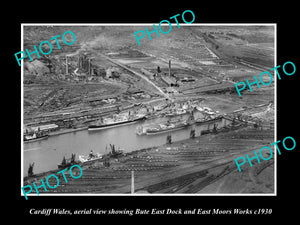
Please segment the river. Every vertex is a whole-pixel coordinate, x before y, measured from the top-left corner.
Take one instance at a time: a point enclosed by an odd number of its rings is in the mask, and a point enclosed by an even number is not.
[[[72,153],[76,153],[76,159],[78,159],[78,155],[88,154],[92,149],[94,153],[98,152],[102,154],[108,153],[110,144],[115,144],[117,150],[119,147],[127,152],[149,147],[159,146],[166,143],[166,137],[170,132],[153,135],[146,135],[140,136],[135,134],[136,127],[140,125],[159,121],[163,119],[154,119],[156,120],[149,121],[149,120],[123,126],[103,130],[93,131],[84,130],[53,136],[51,136],[47,139],[28,143],[24,143],[23,158],[23,173],[26,177],[29,165],[29,163],[34,163],[33,173],[38,173],[45,172],[50,170],[57,169],[57,165],[61,163],[63,157],[70,158]],[[180,130],[171,132],[173,142],[188,139],[190,134],[191,126]],[[196,136],[200,135],[201,130],[206,130],[208,126],[213,127],[213,123],[200,125],[195,126]],[[215,122],[219,128],[224,125],[224,120]]]

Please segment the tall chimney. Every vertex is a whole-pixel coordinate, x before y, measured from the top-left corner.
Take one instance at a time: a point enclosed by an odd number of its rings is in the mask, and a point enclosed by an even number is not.
[[[135,188],[134,187],[134,172],[132,169],[131,174],[131,194],[134,194],[135,189],[134,191]]]
[[[171,75],[171,60],[169,60],[169,78]]]
[[[68,66],[67,55],[66,58],[66,74],[68,74]]]

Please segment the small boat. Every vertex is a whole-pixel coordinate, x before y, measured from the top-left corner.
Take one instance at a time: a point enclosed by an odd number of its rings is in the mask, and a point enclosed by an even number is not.
[[[24,142],[29,142],[45,139],[49,137],[49,132],[42,131],[38,131],[36,132],[24,134],[23,138],[24,137],[23,141],[24,139]]]
[[[99,153],[93,153],[95,154],[81,155],[77,156],[79,157],[79,161],[83,163],[86,162],[93,161],[98,159],[102,159],[103,155]]]

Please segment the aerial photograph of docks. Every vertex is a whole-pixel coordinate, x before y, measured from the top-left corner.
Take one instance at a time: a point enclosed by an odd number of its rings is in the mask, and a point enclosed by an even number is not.
[[[22,162],[21,181],[23,186],[32,184],[41,185],[41,178],[45,181],[47,177],[73,165],[79,165],[82,169],[82,176],[76,180],[71,177],[68,169],[58,175],[60,182],[58,188],[45,190],[39,187],[39,194],[63,195],[67,194],[78,195],[91,194],[98,195],[113,194],[170,195],[271,194],[275,192],[275,174],[276,166],[273,158],[259,163],[252,159],[252,168],[248,163],[241,166],[242,171],[238,170],[235,159],[246,154],[254,156],[253,152],[275,141],[275,82],[267,86],[252,86],[253,91],[245,89],[240,98],[235,87],[236,83],[248,79],[254,83],[254,77],[275,67],[275,45],[276,33],[275,25],[242,24],[214,25],[203,24],[183,25],[179,28],[173,26],[171,33],[159,35],[151,34],[152,40],[144,38],[139,46],[133,33],[151,26],[140,24],[64,24],[42,25],[22,24],[23,50],[34,51],[34,47],[47,40],[51,43],[53,48],[51,54],[43,55],[31,54],[32,62],[26,57],[22,64]],[[65,44],[61,38],[49,39],[70,30],[76,35],[76,41],[71,45]],[[57,180],[51,177],[48,184],[55,186]],[[49,52],[48,45],[42,45],[43,52]],[[72,36],[66,35],[65,39],[72,39]],[[273,80],[277,77],[272,70]],[[69,182],[64,182],[63,174]],[[57,47],[56,40],[62,48]],[[266,158],[270,153],[264,152]]]

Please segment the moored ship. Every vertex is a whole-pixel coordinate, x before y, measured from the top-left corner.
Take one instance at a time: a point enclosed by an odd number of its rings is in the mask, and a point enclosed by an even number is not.
[[[183,123],[173,124],[159,124],[158,127],[155,127],[147,129],[146,134],[148,135],[152,135],[166,132],[170,131],[174,131],[177,130],[182,129],[188,126],[188,123],[184,122]]]
[[[138,122],[139,121],[146,119],[146,116],[144,115],[139,114],[131,116],[132,115],[126,115],[122,114],[124,115],[115,115],[111,118],[102,118],[95,124],[89,125],[88,128],[89,131],[105,129],[114,127],[119,126],[121,126]]]
[[[173,122],[167,121],[166,123],[154,124],[152,126],[152,124],[144,126],[141,126],[137,127],[136,132],[136,134],[141,135],[145,135],[143,134],[149,135],[153,135],[170,131],[173,131],[185,128],[185,127],[189,126],[189,123],[185,121],[181,121]]]
[[[200,124],[210,123],[214,121],[218,121],[223,119],[223,116],[221,115],[217,116],[206,116],[205,118],[197,119],[196,118],[195,123],[199,125]]]

